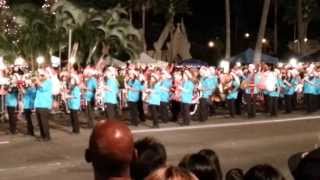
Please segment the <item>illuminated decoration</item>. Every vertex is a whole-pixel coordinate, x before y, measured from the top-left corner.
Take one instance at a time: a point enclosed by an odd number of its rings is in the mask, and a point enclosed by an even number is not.
[[[39,65],[43,64],[45,62],[45,58],[43,56],[39,56],[39,58],[38,56],[36,60]]]
[[[25,60],[20,56],[16,58],[14,62],[14,65],[19,66],[23,66],[25,64]]]
[[[57,2],[57,0],[45,0],[43,6],[42,4],[42,9],[49,10],[53,4]]]
[[[7,5],[7,1],[5,0],[0,0],[0,9],[9,9],[9,6]]]
[[[298,65],[298,60],[296,58],[292,58],[289,60],[289,64],[293,67],[297,67]]]

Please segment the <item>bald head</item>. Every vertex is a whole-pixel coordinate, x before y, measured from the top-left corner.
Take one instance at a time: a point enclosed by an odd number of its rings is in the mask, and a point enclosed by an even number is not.
[[[123,175],[128,171],[130,164],[133,159],[134,155],[134,143],[133,136],[129,128],[124,124],[117,121],[102,121],[97,124],[92,133],[90,138],[89,147],[86,153],[86,159],[88,162],[92,162],[95,172],[104,177],[108,176],[119,177]]]

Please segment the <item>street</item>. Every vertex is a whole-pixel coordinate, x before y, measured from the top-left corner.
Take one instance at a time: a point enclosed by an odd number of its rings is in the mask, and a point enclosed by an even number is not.
[[[176,165],[185,154],[196,152],[203,148],[210,148],[215,150],[219,156],[224,173],[231,168],[241,168],[245,170],[254,165],[260,163],[269,163],[280,169],[287,179],[292,179],[287,167],[287,161],[290,156],[298,152],[307,151],[317,147],[320,142],[320,114],[305,115],[301,112],[296,114],[288,115],[283,115],[272,119],[264,115],[259,115],[258,119],[250,120],[243,118],[230,119],[223,116],[213,117],[206,123],[193,122],[190,127],[180,127],[175,124],[171,123],[163,125],[161,129],[151,129],[144,125],[132,129],[136,139],[147,136],[153,136],[163,142],[167,149],[169,164]],[[31,137],[20,134],[14,136],[1,134],[0,139],[0,180],[66,180],[73,179],[82,180],[93,179],[93,174],[90,165],[86,163],[83,157],[85,148],[87,147],[90,130],[83,128],[80,135],[75,135],[71,134],[70,127],[51,123],[53,140],[50,142],[41,142]]]

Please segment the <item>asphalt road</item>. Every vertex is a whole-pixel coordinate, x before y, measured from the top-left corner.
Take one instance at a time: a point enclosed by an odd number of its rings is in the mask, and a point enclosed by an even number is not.
[[[232,168],[241,168],[245,170],[254,165],[260,163],[269,163],[280,169],[287,179],[292,179],[287,167],[287,161],[289,157],[295,153],[310,150],[320,145],[320,114],[307,115],[300,113],[291,115],[283,115],[277,118],[273,119],[261,114],[258,119],[248,121],[244,118],[231,119],[221,116],[212,118],[209,122],[202,124],[195,122],[189,127],[180,127],[172,123],[162,125],[162,129],[156,130],[150,130],[147,124],[133,130],[136,139],[147,136],[156,137],[164,143],[167,149],[169,160],[169,164],[177,164],[185,154],[196,152],[203,148],[209,148],[213,149],[218,153],[224,172]],[[5,128],[0,129],[0,180],[68,180],[72,179],[83,180],[94,179],[90,165],[86,164],[83,157],[84,151],[87,146],[90,130],[88,129],[81,129],[81,135],[72,135],[68,126],[65,124],[51,122],[53,142],[41,142],[31,137],[20,134],[14,136],[6,135],[3,131]],[[21,126],[25,123],[20,122]]]

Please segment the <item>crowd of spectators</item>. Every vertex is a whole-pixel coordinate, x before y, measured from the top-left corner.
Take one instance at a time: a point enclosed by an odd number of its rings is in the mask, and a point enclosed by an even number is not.
[[[219,157],[215,151],[211,149],[203,149],[194,153],[185,155],[177,165],[170,165],[168,162],[167,154],[165,145],[155,138],[147,137],[134,141],[133,135],[127,126],[117,121],[100,121],[93,130],[90,140],[88,149],[86,150],[85,157],[87,161],[92,164],[94,170],[95,180],[112,180],[110,179],[123,180],[129,179],[140,180],[224,180],[285,180],[283,174],[276,168],[268,164],[261,164],[255,165],[246,171],[236,168],[228,171],[224,173],[220,165]],[[290,171],[294,180],[320,180],[320,149],[316,149],[310,152],[299,153],[293,156],[288,161]]]

